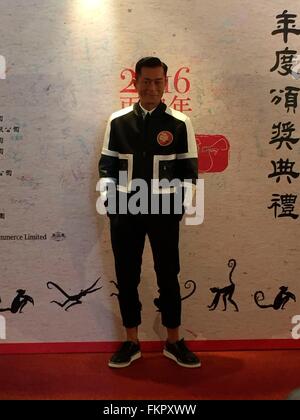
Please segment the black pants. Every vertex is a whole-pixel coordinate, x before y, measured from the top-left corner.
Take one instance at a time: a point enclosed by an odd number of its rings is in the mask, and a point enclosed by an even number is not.
[[[111,239],[115,262],[115,267],[119,292],[119,302],[123,325],[127,328],[137,327],[141,322],[141,304],[139,300],[138,287],[140,280],[142,257],[146,234],[149,236],[154,262],[154,266],[157,278],[157,282],[160,293],[159,301],[163,325],[168,328],[175,328],[179,326],[181,321],[181,305],[180,288],[177,276],[180,270],[178,245],[179,239],[179,229],[180,217],[169,215],[112,215],[110,221]]]

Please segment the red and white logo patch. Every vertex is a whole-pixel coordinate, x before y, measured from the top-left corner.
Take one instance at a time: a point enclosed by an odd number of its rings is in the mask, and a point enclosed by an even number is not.
[[[171,132],[167,131],[161,131],[157,136],[157,142],[162,146],[166,146],[170,145],[173,141],[173,136]]]

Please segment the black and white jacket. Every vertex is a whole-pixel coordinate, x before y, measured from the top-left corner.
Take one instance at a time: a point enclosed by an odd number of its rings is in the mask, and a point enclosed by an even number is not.
[[[194,131],[189,117],[182,113],[168,107],[162,101],[149,117],[145,118],[142,110],[138,103],[112,114],[107,124],[101,157],[99,163],[99,174],[103,183],[115,182],[119,191],[129,195],[133,193],[131,186],[133,180],[137,178],[145,180],[150,187],[151,181],[165,179],[169,181],[177,179],[195,184],[198,176],[198,168],[197,149]],[[152,189],[152,193],[159,194],[171,194],[174,189],[160,187]],[[125,185],[119,184],[119,171],[127,171],[127,181]]]

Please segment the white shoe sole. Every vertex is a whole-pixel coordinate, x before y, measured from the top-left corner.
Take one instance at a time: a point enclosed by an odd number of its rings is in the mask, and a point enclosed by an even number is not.
[[[199,363],[191,365],[189,364],[185,364],[177,360],[177,359],[173,354],[169,352],[165,349],[163,351],[163,355],[168,358],[174,361],[179,365],[183,367],[190,368],[196,368],[201,366],[201,362],[199,360]]]
[[[140,358],[141,356],[141,352],[139,352],[137,353],[131,357],[130,361],[126,363],[116,363],[109,361],[108,366],[114,368],[123,368],[128,366],[134,361]]]

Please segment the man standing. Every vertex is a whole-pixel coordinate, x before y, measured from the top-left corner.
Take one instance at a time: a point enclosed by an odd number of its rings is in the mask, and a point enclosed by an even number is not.
[[[181,321],[181,301],[178,274],[180,270],[178,245],[179,241],[179,225],[184,211],[182,199],[178,207],[178,197],[182,197],[183,184],[189,182],[195,185],[197,177],[197,150],[194,133],[190,119],[180,112],[169,108],[161,101],[167,81],[167,66],[156,57],[145,57],[138,61],[135,68],[136,76],[134,83],[140,98],[140,102],[112,114],[107,126],[101,157],[99,163],[99,172],[102,185],[102,198],[107,208],[110,221],[111,240],[115,261],[115,267],[119,294],[118,298],[123,324],[126,330],[127,339],[109,361],[109,367],[126,367],[141,356],[138,334],[138,327],[141,322],[141,307],[138,291],[145,238],[148,235],[151,246],[159,291],[159,308],[161,312],[162,324],[167,328],[167,339],[163,354],[184,367],[200,367],[200,360],[186,346],[183,339],[179,340],[179,328]],[[130,211],[129,201],[132,197],[134,180],[142,180],[148,188],[146,195],[142,195],[143,201],[140,212]],[[154,181],[166,180],[172,185],[167,188],[154,185]],[[125,170],[126,176],[125,184],[121,175]],[[112,187],[116,187],[117,193],[111,195]],[[121,206],[125,196],[126,210]],[[169,206],[164,206],[166,197],[169,201]]]

